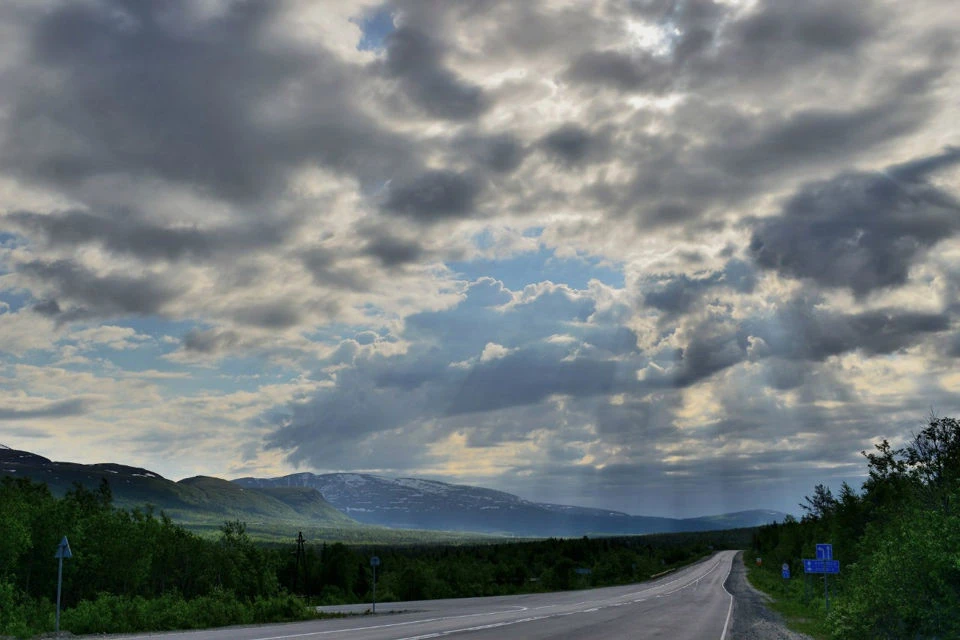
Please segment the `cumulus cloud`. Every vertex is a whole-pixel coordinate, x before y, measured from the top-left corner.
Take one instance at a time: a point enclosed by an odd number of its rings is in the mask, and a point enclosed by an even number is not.
[[[882,288],[903,285],[907,280],[911,266],[932,246],[956,234],[960,226],[960,203],[954,195],[931,184],[927,179],[931,170],[960,163],[960,149],[950,149],[940,154],[916,160],[875,173],[854,172],[841,174],[826,181],[805,184],[786,202],[780,215],[760,221],[752,235],[750,250],[759,266],[793,277],[809,279],[828,287],[846,287],[860,297]]]

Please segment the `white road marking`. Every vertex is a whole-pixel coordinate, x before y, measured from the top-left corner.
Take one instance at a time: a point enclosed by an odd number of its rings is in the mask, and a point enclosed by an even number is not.
[[[720,640],[725,640],[730,622],[734,597],[725,587],[725,583],[732,571],[732,559],[731,561],[730,570],[728,570],[728,574],[721,583],[723,589],[730,597],[730,603],[728,608],[728,612]]]

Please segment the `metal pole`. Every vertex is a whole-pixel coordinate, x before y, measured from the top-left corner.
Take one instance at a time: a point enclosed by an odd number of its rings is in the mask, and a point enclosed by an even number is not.
[[[376,613],[376,566],[373,566],[373,598],[372,613]]]
[[[824,579],[825,599],[826,613],[829,614],[829,598],[828,589],[827,574],[824,574]]]
[[[61,597],[62,575],[63,558],[61,554],[58,560],[58,573],[57,596],[55,627],[55,632],[59,635],[60,625],[60,615]]]

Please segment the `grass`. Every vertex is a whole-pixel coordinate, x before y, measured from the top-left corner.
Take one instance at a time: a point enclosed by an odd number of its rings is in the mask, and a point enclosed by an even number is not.
[[[779,567],[775,571],[768,567],[759,567],[746,560],[750,554],[744,553],[743,557],[746,565],[748,581],[757,589],[770,596],[772,600],[767,606],[782,615],[787,626],[792,630],[809,635],[817,640],[828,640],[830,636],[826,621],[826,614],[822,578],[807,577],[801,574],[785,580],[781,577]]]

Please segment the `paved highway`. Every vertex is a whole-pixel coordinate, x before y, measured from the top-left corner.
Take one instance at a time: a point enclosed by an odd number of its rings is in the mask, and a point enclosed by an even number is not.
[[[722,551],[705,560],[650,582],[617,587],[557,593],[413,602],[378,605],[378,615],[274,625],[113,637],[118,638],[162,638],[166,640],[425,640],[436,638],[483,640],[535,640],[539,639],[600,640],[623,638],[667,638],[673,640],[726,640],[733,600],[723,587],[736,551]],[[350,607],[331,607],[324,609],[350,611]]]

